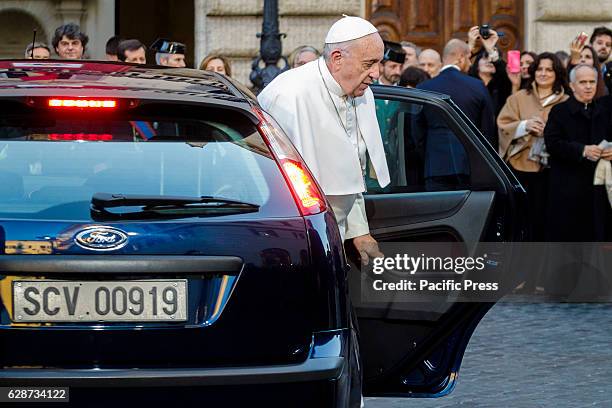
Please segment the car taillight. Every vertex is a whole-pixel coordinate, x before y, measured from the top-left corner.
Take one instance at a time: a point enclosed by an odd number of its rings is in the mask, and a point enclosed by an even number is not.
[[[283,175],[287,181],[296,202],[302,215],[312,215],[320,213],[326,209],[326,204],[324,196],[311,173],[307,168],[303,160],[295,148],[282,132],[279,127],[271,117],[258,108],[253,108],[254,113],[256,114],[260,121],[258,128],[264,140],[271,150],[278,164]]]
[[[51,99],[47,102],[49,107],[60,108],[90,108],[111,109],[117,107],[117,100],[105,100],[83,99]]]
[[[66,134],[57,134],[49,134],[49,140],[58,141],[75,141],[79,140],[86,141],[109,141],[113,140],[113,135],[109,134],[92,134],[88,133]]]

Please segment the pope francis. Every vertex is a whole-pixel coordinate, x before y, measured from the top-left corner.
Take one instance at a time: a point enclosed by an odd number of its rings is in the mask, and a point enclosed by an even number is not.
[[[279,75],[257,96],[261,106],[275,118],[301,154],[329,200],[339,225],[340,232],[344,239],[351,239],[359,252],[363,264],[367,264],[370,257],[382,256],[375,241],[370,234],[362,194],[365,190],[364,177],[368,161],[370,162],[369,171],[374,172],[380,186],[384,188],[389,182],[389,174],[380,132],[377,121],[373,94],[368,86],[379,78],[379,63],[383,58],[384,44],[376,28],[369,22],[358,17],[345,16],[331,26],[326,38],[323,54],[319,59]]]

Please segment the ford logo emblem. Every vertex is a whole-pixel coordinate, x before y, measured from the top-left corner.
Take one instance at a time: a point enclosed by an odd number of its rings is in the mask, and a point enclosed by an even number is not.
[[[127,234],[119,229],[107,227],[96,227],[83,230],[76,235],[75,240],[76,244],[83,248],[93,250],[102,251],[106,251],[119,249],[126,245],[128,240]]]

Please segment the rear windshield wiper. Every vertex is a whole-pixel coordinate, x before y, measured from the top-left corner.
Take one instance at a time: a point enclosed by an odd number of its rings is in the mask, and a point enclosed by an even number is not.
[[[257,212],[260,206],[255,204],[218,197],[207,196],[195,197],[151,195],[115,194],[111,193],[94,193],[91,202],[91,215],[93,220],[107,220],[176,218],[194,216],[214,216]],[[119,207],[139,207],[137,211],[121,212],[110,211],[107,209]]]

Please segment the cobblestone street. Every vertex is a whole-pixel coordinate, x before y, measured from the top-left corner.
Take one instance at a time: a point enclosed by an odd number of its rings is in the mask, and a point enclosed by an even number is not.
[[[478,327],[467,348],[455,390],[449,396],[437,399],[394,399],[372,398],[366,399],[366,408],[458,407],[485,408],[612,407],[612,394],[609,390],[609,380],[612,376],[612,304],[589,305],[583,304],[537,304],[503,303],[495,306],[485,317]]]

